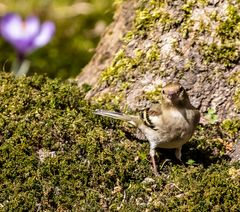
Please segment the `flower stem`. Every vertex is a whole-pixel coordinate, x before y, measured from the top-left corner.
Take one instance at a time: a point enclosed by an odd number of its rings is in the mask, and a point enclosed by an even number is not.
[[[21,53],[17,52],[17,56],[15,61],[12,66],[12,71],[17,77],[21,76],[25,76],[26,75],[28,71],[30,66],[30,62],[29,61],[25,59],[25,55]]]

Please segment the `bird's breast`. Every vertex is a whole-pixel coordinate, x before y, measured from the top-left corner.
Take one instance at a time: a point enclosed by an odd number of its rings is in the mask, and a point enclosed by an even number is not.
[[[156,126],[156,130],[158,131],[159,135],[159,140],[162,145],[166,143],[167,147],[169,143],[173,143],[172,144],[176,142],[176,146],[182,143],[185,143],[191,137],[193,130],[193,128],[190,120],[187,119],[186,111],[173,110],[169,110],[169,111],[162,115],[162,117],[158,119],[153,119],[152,121]]]
[[[169,112],[163,116],[162,121],[162,126],[161,128],[166,130],[170,132],[174,135],[175,134],[182,134],[180,135],[187,133],[187,131],[189,131],[191,127],[191,123],[190,122],[187,118],[186,112],[184,111],[173,110]]]
[[[173,110],[166,111],[166,112],[162,114],[162,116],[158,118],[156,117],[151,117],[151,121],[157,126],[161,129],[171,130],[172,129],[183,129],[188,128],[190,124],[188,118],[187,120],[187,116],[186,111],[182,110],[177,110],[173,109]]]

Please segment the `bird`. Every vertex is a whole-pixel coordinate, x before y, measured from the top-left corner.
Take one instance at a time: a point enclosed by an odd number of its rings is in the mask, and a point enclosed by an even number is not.
[[[151,158],[152,166],[154,174],[158,176],[159,174],[157,168],[155,157],[156,157],[156,149],[157,147],[165,149],[175,149],[175,155],[178,160],[182,163],[181,154],[182,146],[191,138],[199,122],[200,118],[200,113],[198,109],[194,107],[191,103],[188,95],[186,91],[182,85],[178,82],[171,82],[167,84],[162,88],[160,100],[159,102],[151,104],[151,106],[140,111],[136,115],[132,115],[119,112],[103,110],[99,109],[95,110],[95,114],[121,120],[127,122],[132,125],[140,129],[147,139],[150,145],[150,149],[149,153]]]

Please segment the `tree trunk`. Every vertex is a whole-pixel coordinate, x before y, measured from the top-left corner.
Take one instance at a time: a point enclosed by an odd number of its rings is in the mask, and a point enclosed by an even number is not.
[[[179,81],[186,89],[194,106],[198,107],[203,114],[207,113],[213,117],[217,115],[218,121],[235,118],[239,120],[240,104],[240,19],[240,2],[232,0],[188,1],[178,0],[174,1],[142,0],[123,0],[122,5],[117,9],[113,23],[108,27],[97,48],[94,57],[77,78],[79,85],[86,83],[92,86],[87,96],[91,101],[106,104],[116,105],[123,110],[134,110],[148,105],[153,101],[159,100],[161,86],[170,81]]]
[[[95,53],[91,61],[77,77],[78,84],[80,85],[84,84],[95,85],[97,82],[103,70],[105,70],[110,64],[116,52],[121,48],[122,42],[121,40],[123,37],[131,28],[134,16],[133,17],[134,11],[133,2],[134,1],[130,0],[121,5],[116,11],[114,16],[114,20],[112,24],[108,27],[103,35],[101,40],[96,48]]]

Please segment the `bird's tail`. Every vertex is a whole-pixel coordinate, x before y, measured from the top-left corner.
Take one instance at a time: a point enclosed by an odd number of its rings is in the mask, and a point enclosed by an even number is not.
[[[124,121],[125,121],[135,126],[139,126],[138,125],[141,120],[139,117],[133,115],[129,115],[118,112],[102,110],[97,109],[94,113],[98,115],[104,116],[106,117],[110,117],[114,119],[118,119]]]

